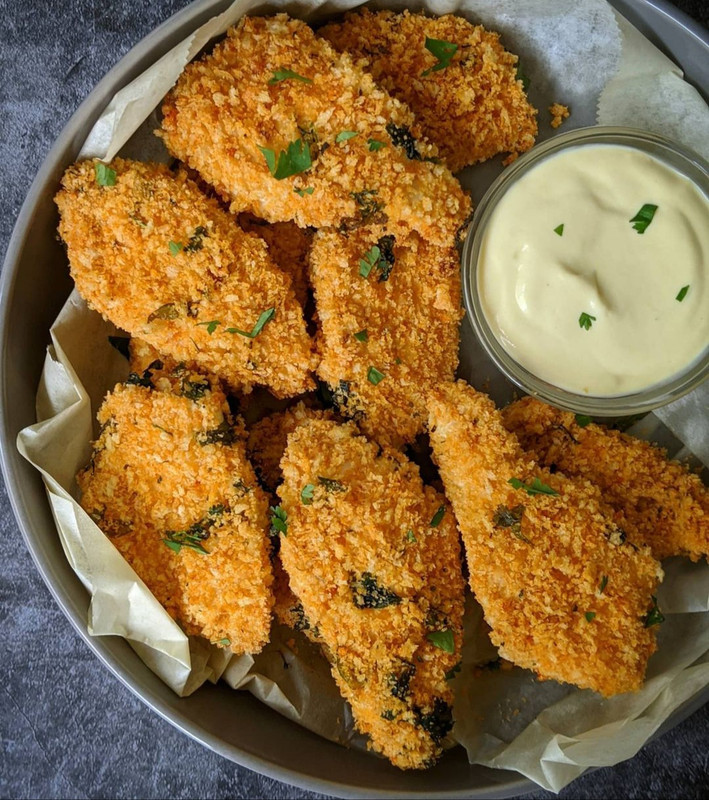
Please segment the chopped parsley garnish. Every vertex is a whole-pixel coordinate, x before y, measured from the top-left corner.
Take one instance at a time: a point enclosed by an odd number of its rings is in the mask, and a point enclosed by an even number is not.
[[[279,69],[274,71],[272,77],[268,80],[268,85],[274,85],[283,81],[291,79],[299,81],[304,83],[311,84],[313,83],[312,79],[303,76],[289,69]]]
[[[599,594],[603,594],[608,582],[608,577],[607,575],[603,575],[599,584],[598,590]]]
[[[130,351],[129,349],[130,337],[118,336],[113,336],[109,335],[108,340],[112,347],[127,359],[130,359]]]
[[[628,221],[633,224],[633,229],[636,230],[639,234],[643,234],[651,223],[658,208],[658,206],[653,204],[644,204],[634,217]]]
[[[521,523],[525,510],[525,506],[520,504],[512,508],[503,505],[499,505],[493,515],[493,523],[496,528],[502,528],[509,529],[514,536],[527,543],[531,544],[530,540],[522,534]]]
[[[370,138],[368,141],[368,146],[370,151],[375,152],[388,146],[386,143]]]
[[[658,606],[656,596],[652,595],[652,599],[653,605],[646,615],[643,619],[644,627],[648,628],[657,624],[661,624],[665,619]]]
[[[586,613],[585,611],[585,617],[587,621],[589,623],[593,621],[593,620],[596,616],[596,612],[591,611],[587,611]]]
[[[272,505],[269,509],[271,516],[270,521],[271,525],[270,530],[270,535],[274,536],[280,533],[287,537],[287,512],[279,505],[273,507]]]
[[[202,446],[213,444],[232,445],[236,440],[236,432],[226,419],[216,428],[205,431],[201,431],[196,434],[196,441]]]
[[[149,364],[147,368],[143,371],[142,375],[134,372],[131,372],[125,382],[128,385],[137,385],[146,388],[153,388],[152,380],[153,370],[159,370],[163,368],[163,362],[159,360],[155,360]]]
[[[455,652],[454,632],[446,628],[446,630],[432,632],[427,634],[427,639],[436,647],[450,654]]]
[[[359,210],[359,217],[348,221],[340,227],[342,231],[353,229],[367,222],[386,222],[387,217],[382,211],[382,204],[373,198],[378,194],[378,189],[364,189],[358,192],[351,192],[351,196],[355,201]]]
[[[388,280],[395,262],[395,258],[393,249],[395,242],[395,237],[392,235],[384,235],[378,240],[377,244],[371,247],[359,262],[359,275],[366,279],[375,267],[379,273],[379,281],[382,282]]]
[[[271,307],[261,313],[252,330],[249,332],[236,328],[227,328],[227,332],[231,334],[238,334],[248,338],[253,339],[257,337],[267,323],[272,319],[275,314],[275,307]]]
[[[416,724],[426,732],[437,745],[447,736],[453,726],[453,720],[452,709],[450,705],[440,698],[434,698],[433,710],[429,712],[425,712],[419,707],[414,707],[414,712],[416,719]]]
[[[425,48],[439,61],[434,66],[427,69],[421,73],[422,77],[436,71],[441,70],[449,66],[453,57],[458,49],[458,45],[444,40],[439,40],[427,37],[425,39]]]
[[[312,195],[314,191],[314,187],[306,187],[304,188],[294,188],[294,192],[300,196],[303,197],[307,195]]]
[[[171,240],[169,242],[169,247],[170,253],[174,256],[183,250],[184,246],[182,243]]]
[[[196,252],[202,249],[203,245],[203,237],[208,237],[208,232],[206,228],[202,226],[198,226],[195,230],[194,234],[189,238],[188,243],[184,248],[184,252]]]
[[[435,528],[439,526],[444,516],[446,508],[445,505],[441,505],[437,510],[432,518],[430,522],[430,527]]]
[[[689,285],[685,285],[685,286],[681,288],[675,299],[679,302],[682,302],[686,296],[690,287]]]
[[[204,529],[202,523],[196,523],[186,530],[178,531],[166,531],[166,537],[162,541],[171,549],[178,554],[181,551],[182,547],[186,547],[202,554],[210,554],[200,543],[209,537],[209,532]]]
[[[554,227],[554,231],[559,237],[563,236],[564,226],[563,222],[562,224],[561,224],[555,228]]]
[[[98,162],[95,165],[95,178],[97,183],[101,186],[108,187],[116,185],[117,172],[104,163]]]
[[[526,93],[528,90],[530,85],[530,81],[529,77],[525,74],[523,70],[520,62],[518,62],[515,79],[521,81],[523,86],[523,89]]]
[[[381,718],[382,718],[388,721],[393,721],[395,718],[395,712],[392,710],[388,709],[381,713]]]
[[[366,328],[360,331],[353,334],[355,339],[361,342],[368,342],[368,332]]]
[[[409,529],[406,533],[406,540],[410,542],[415,543],[417,542],[416,536],[414,534],[413,530]]]
[[[367,378],[371,384],[376,385],[380,382],[387,376],[378,370],[374,366],[370,366],[368,370]]]
[[[349,582],[354,604],[357,608],[380,609],[399,604],[402,600],[396,593],[386,588],[379,585],[375,577],[370,572],[365,572],[358,578],[352,574]]]
[[[368,277],[371,271],[377,264],[381,256],[380,248],[375,244],[364,256],[359,262],[359,274],[363,277]]]
[[[182,395],[195,402],[204,398],[207,391],[212,390],[209,381],[194,381],[184,380],[181,387]]]
[[[576,414],[575,417],[575,421],[578,426],[584,428],[592,422],[592,418],[586,415]]]
[[[315,488],[314,484],[306,484],[303,488],[300,495],[301,501],[304,505],[310,505],[312,504]]]
[[[208,334],[212,335],[218,326],[221,324],[219,320],[211,320],[213,321],[203,322],[197,323],[198,326],[206,326]]]
[[[149,315],[147,320],[148,324],[156,319],[173,320],[179,317],[179,311],[174,303],[168,303],[161,306]]]
[[[230,646],[231,642],[229,638],[223,638],[219,640],[218,640],[217,644],[224,646]]]
[[[336,135],[335,142],[338,143],[343,142],[355,137],[358,135],[358,131],[343,131]]]
[[[153,423],[153,427],[165,433],[170,436],[173,436],[173,433],[169,431],[163,427],[155,423]]]
[[[392,696],[403,701],[410,695],[410,682],[416,671],[416,666],[408,662],[404,661],[403,667],[399,673],[390,673],[387,677],[387,682]]]
[[[225,505],[221,504],[216,504],[210,507],[208,511],[208,516],[220,516],[224,513],[225,509]]]
[[[589,314],[585,312],[582,312],[579,317],[578,323],[581,328],[586,330],[590,330],[594,321],[596,321],[596,317]]]
[[[395,146],[399,146],[403,148],[407,157],[411,160],[421,160],[421,156],[417,148],[415,139],[407,126],[397,126],[392,121],[386,124],[386,130]]]
[[[318,476],[318,483],[325,488],[326,492],[346,492],[346,486],[341,482],[337,480],[321,476]]]
[[[303,172],[309,169],[312,165],[310,149],[306,142],[302,139],[297,139],[288,144],[286,151],[280,151],[277,157],[273,150],[263,147],[259,147],[266,161],[269,171],[276,180],[281,180]]]
[[[508,483],[516,489],[522,489],[530,495],[544,494],[552,496],[556,496],[560,493],[544,483],[538,478],[538,477],[534,477],[528,484],[516,478],[512,478],[508,480]]]

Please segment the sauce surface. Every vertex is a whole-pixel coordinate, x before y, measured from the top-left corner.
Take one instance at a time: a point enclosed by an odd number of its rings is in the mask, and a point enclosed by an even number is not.
[[[629,147],[617,145],[582,145],[545,159],[511,186],[491,214],[483,239],[478,262],[478,289],[485,317],[498,341],[515,360],[538,377],[568,391],[596,396],[613,396],[643,390],[679,372],[702,355],[709,344],[709,200],[692,181],[658,159]]]

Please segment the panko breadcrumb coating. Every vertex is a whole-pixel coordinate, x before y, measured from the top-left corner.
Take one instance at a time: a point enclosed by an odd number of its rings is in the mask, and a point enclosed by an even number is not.
[[[605,516],[597,491],[591,484],[548,472],[522,450],[516,438],[503,428],[501,416],[490,399],[461,381],[436,389],[430,400],[430,436],[434,456],[461,529],[470,573],[470,585],[482,607],[500,655],[522,667],[535,670],[539,676],[590,688],[608,696],[640,688],[648,659],[656,647],[654,622],[659,621],[653,596],[663,571],[647,550],[622,541],[610,517]]]
[[[231,216],[214,200],[206,197],[181,169],[173,174],[166,166],[115,159],[110,166],[114,182],[102,186],[98,181],[99,162],[87,161],[75,164],[66,171],[56,200],[61,216],[59,231],[67,245],[72,276],[82,297],[103,316],[130,333],[141,338],[177,362],[192,362],[205,372],[219,377],[233,390],[250,391],[255,384],[267,385],[276,396],[293,396],[314,387],[310,373],[315,359],[300,305],[296,301],[289,278],[274,265],[262,240],[241,230]],[[252,335],[260,319],[264,324],[256,336]]]
[[[373,11],[364,8],[347,14],[342,23],[330,23],[317,31],[338,50],[349,53],[357,63],[370,72],[376,83],[412,109],[425,136],[438,147],[440,155],[452,172],[502,153],[510,153],[511,159],[533,147],[537,133],[536,111],[528,101],[521,81],[517,76],[517,57],[502,48],[499,35],[472,24],[461,16],[449,15],[434,18],[411,12]],[[426,46],[427,38],[456,45],[456,49],[445,68],[435,68],[440,62]]]
[[[422,138],[411,111],[375,85],[371,77],[313,33],[306,23],[281,14],[269,17],[244,17],[210,54],[188,65],[164,103],[161,135],[171,153],[198,171],[230,203],[233,213],[247,211],[271,222],[295,221],[300,226],[352,228],[365,222],[386,221],[392,232],[401,233],[414,229],[434,243],[451,243],[470,215],[470,200],[445,166],[432,162],[438,151]]]
[[[372,747],[401,769],[430,766],[441,752],[441,743],[452,726],[452,693],[444,676],[460,660],[464,590],[457,529],[450,509],[441,495],[422,484],[417,467],[397,451],[381,447],[358,434],[355,424],[313,419],[292,432],[281,464],[284,480],[279,490],[282,508],[287,514],[287,533],[281,536],[281,559],[310,626],[318,631],[341,693],[350,703],[358,730],[369,735]]]
[[[106,398],[97,416],[101,427],[89,465],[77,476],[83,506],[160,602],[187,634],[197,634],[236,653],[257,653],[268,640],[273,600],[267,536],[267,501],[246,458],[242,434],[232,424],[223,393],[198,374],[182,368],[168,373],[160,361],[149,371],[130,377],[131,383],[119,384]]]
[[[319,324],[318,349],[322,353],[317,375],[329,385],[341,413],[356,420],[364,432],[379,441],[397,447],[413,441],[424,429],[426,418],[426,396],[429,389],[443,381],[452,381],[458,364],[459,323],[462,316],[459,256],[455,247],[436,247],[414,233],[404,238],[385,234],[381,228],[368,227],[346,234],[321,231],[315,235],[310,255],[310,276],[314,291]]]
[[[552,118],[550,124],[552,128],[556,129],[571,115],[568,107],[558,103],[554,103],[548,109]]]
[[[503,420],[508,429],[517,435],[523,447],[546,467],[557,468],[570,478],[582,478],[598,486],[606,503],[616,511],[615,521],[633,543],[650,547],[655,558],[660,560],[675,555],[687,556],[695,562],[709,555],[709,493],[700,478],[680,463],[668,460],[664,451],[646,442],[594,423],[580,424],[573,413],[561,411],[528,396],[503,410]]]
[[[307,275],[308,253],[311,245],[313,233],[311,229],[301,228],[292,222],[270,223],[245,213],[239,215],[238,220],[243,230],[256,234],[266,242],[269,253],[276,266],[291,277],[296,298],[304,309],[308,298],[308,280]]]

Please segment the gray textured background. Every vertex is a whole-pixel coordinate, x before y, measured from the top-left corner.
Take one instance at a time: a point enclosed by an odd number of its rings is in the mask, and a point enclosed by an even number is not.
[[[36,571],[23,544],[3,488],[0,494],[0,662],[4,671],[0,694],[0,797],[16,798],[193,797],[218,798],[235,797],[298,798],[321,797],[264,777],[229,762],[191,741],[140,703],[94,658],[60,611]],[[0,255],[4,251],[24,196],[50,145],[83,98],[116,61],[152,29],[186,4],[185,0],[127,0],[118,3],[96,0],[0,0]],[[561,793],[561,798],[706,798],[709,794],[709,705],[648,746],[628,762],[584,776]],[[709,25],[708,0],[680,0],[676,4],[705,25]],[[548,792],[535,792],[530,798],[553,798]]]

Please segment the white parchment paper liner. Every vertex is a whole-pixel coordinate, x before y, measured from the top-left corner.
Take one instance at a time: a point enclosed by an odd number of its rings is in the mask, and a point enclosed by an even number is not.
[[[117,332],[73,294],[54,323],[37,399],[37,423],[19,433],[18,448],[42,473],[66,557],[92,596],[87,627],[92,635],[123,635],[147,665],[181,696],[189,695],[206,680],[225,679],[233,688],[245,688],[287,717],[332,740],[360,747],[363,739],[354,732],[351,717],[318,650],[298,634],[274,624],[271,642],[259,656],[234,657],[198,637],[186,637],[79,505],[74,475],[89,459],[94,416],[106,392],[127,375],[127,362],[108,344],[107,335]],[[650,663],[646,685],[639,693],[603,700],[594,693],[539,680],[521,669],[472,669],[495,657],[477,604],[469,596],[462,670],[455,682],[455,739],[465,747],[471,762],[518,770],[547,789],[558,791],[588,767],[610,765],[634,755],[669,715],[709,683],[709,566],[672,558],[665,565],[666,577],[658,599],[667,619],[659,633],[660,648]],[[672,136],[700,151],[709,144],[709,112],[698,94],[681,80],[681,72],[601,0],[452,0],[445,2],[377,3],[380,7],[425,9],[437,14],[455,11],[502,33],[505,45],[520,55],[524,73],[531,78],[530,100],[539,108],[540,140],[552,134],[546,109],[553,102],[566,103],[573,112],[564,129],[595,123],[596,105],[600,124],[632,124]],[[118,153],[147,160],[167,158],[161,144],[151,133],[157,123],[156,108],[183,68],[207,43],[248,12],[284,8],[294,15],[313,20],[361,4],[355,0],[273,2],[267,6],[248,0],[240,0],[196,31],[115,96],[81,149],[81,157],[111,158]],[[635,434],[669,445],[671,455],[684,458],[691,450],[709,464],[709,431],[696,411],[707,411],[707,395],[697,392],[660,412],[669,429],[653,414],[640,423]],[[476,386],[487,385],[499,403],[509,398],[509,386],[501,384],[480,352],[469,325],[463,323],[461,374]],[[477,200],[501,168],[500,159],[464,171],[460,179]]]

